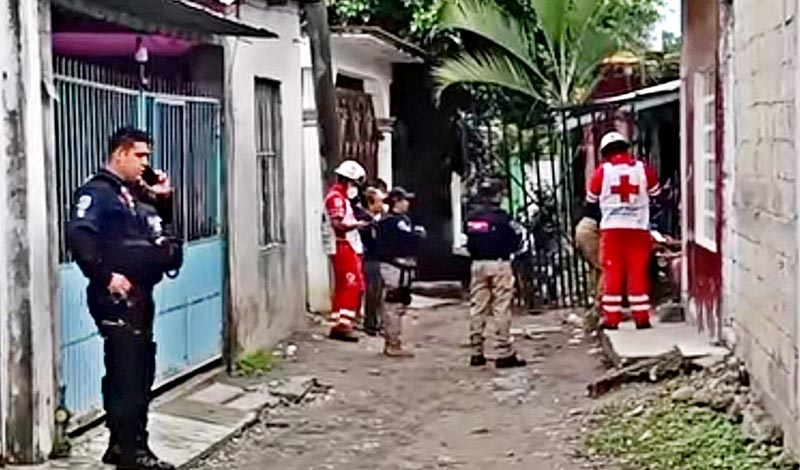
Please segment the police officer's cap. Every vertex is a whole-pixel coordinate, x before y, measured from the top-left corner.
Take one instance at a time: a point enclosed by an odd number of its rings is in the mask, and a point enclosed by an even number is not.
[[[402,200],[410,200],[415,199],[416,195],[408,191],[401,187],[394,187],[389,193],[387,199],[392,203]]]

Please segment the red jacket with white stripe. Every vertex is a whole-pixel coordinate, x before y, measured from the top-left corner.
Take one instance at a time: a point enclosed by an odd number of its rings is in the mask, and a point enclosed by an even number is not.
[[[650,198],[658,195],[662,189],[655,171],[645,163],[636,159],[627,152],[610,156],[595,172],[590,182],[586,197],[587,204],[599,204],[602,217],[600,223],[600,230],[621,229],[650,230],[649,216]]]

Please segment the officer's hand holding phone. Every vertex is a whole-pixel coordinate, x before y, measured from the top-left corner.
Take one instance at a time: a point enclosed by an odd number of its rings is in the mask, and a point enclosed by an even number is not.
[[[108,286],[108,289],[112,296],[124,299],[127,298],[128,294],[131,290],[132,286],[131,282],[123,275],[116,273],[112,273],[111,279]]]
[[[172,194],[173,190],[169,176],[162,170],[156,170],[149,166],[146,166],[142,175],[142,179],[152,192],[160,196],[167,196]]]

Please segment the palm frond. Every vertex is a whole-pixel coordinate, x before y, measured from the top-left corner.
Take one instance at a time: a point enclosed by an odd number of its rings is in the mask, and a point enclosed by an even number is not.
[[[582,41],[576,44],[577,50],[572,62],[572,80],[576,86],[585,86],[594,79],[598,68],[602,61],[615,51],[615,47],[613,39],[607,33],[589,29],[584,33]]]
[[[596,16],[605,2],[602,0],[573,0],[572,7],[568,14],[568,26],[574,35],[573,37],[580,37],[592,18]]]
[[[490,0],[449,0],[443,8],[441,18],[441,27],[469,32],[481,37],[485,40],[500,47],[531,69],[536,69],[535,49],[531,37],[530,31],[517,19],[503,11],[497,4]]]
[[[539,22],[539,26],[545,34],[551,49],[556,50],[563,40],[567,27],[567,14],[571,0],[531,0],[535,12]]]
[[[518,92],[540,101],[548,101],[546,97],[536,89],[532,79],[526,72],[514,59],[502,53],[488,51],[474,53],[464,52],[453,58],[447,59],[439,66],[435,67],[432,73],[436,84],[436,99],[438,100],[444,90],[455,85],[470,83],[480,83],[494,85]]]

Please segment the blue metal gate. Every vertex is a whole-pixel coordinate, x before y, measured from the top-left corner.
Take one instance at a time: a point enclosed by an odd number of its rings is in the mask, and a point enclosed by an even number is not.
[[[184,268],[176,279],[163,281],[155,291],[157,310],[154,333],[158,344],[157,381],[161,383],[192,370],[220,356],[222,350],[224,265],[224,248],[222,211],[221,104],[217,98],[136,91],[132,78],[107,69],[63,58],[56,58],[56,84],[59,96],[56,108],[56,138],[58,209],[60,235],[61,345],[61,383],[66,386],[66,404],[70,410],[85,417],[101,407],[100,379],[104,373],[102,343],[86,306],[85,291],[87,282],[78,268],[70,259],[64,235],[74,190],[106,161],[108,136],[122,125],[135,125],[149,130],[154,138],[153,166],[169,172],[176,189],[174,230],[187,240]]]

